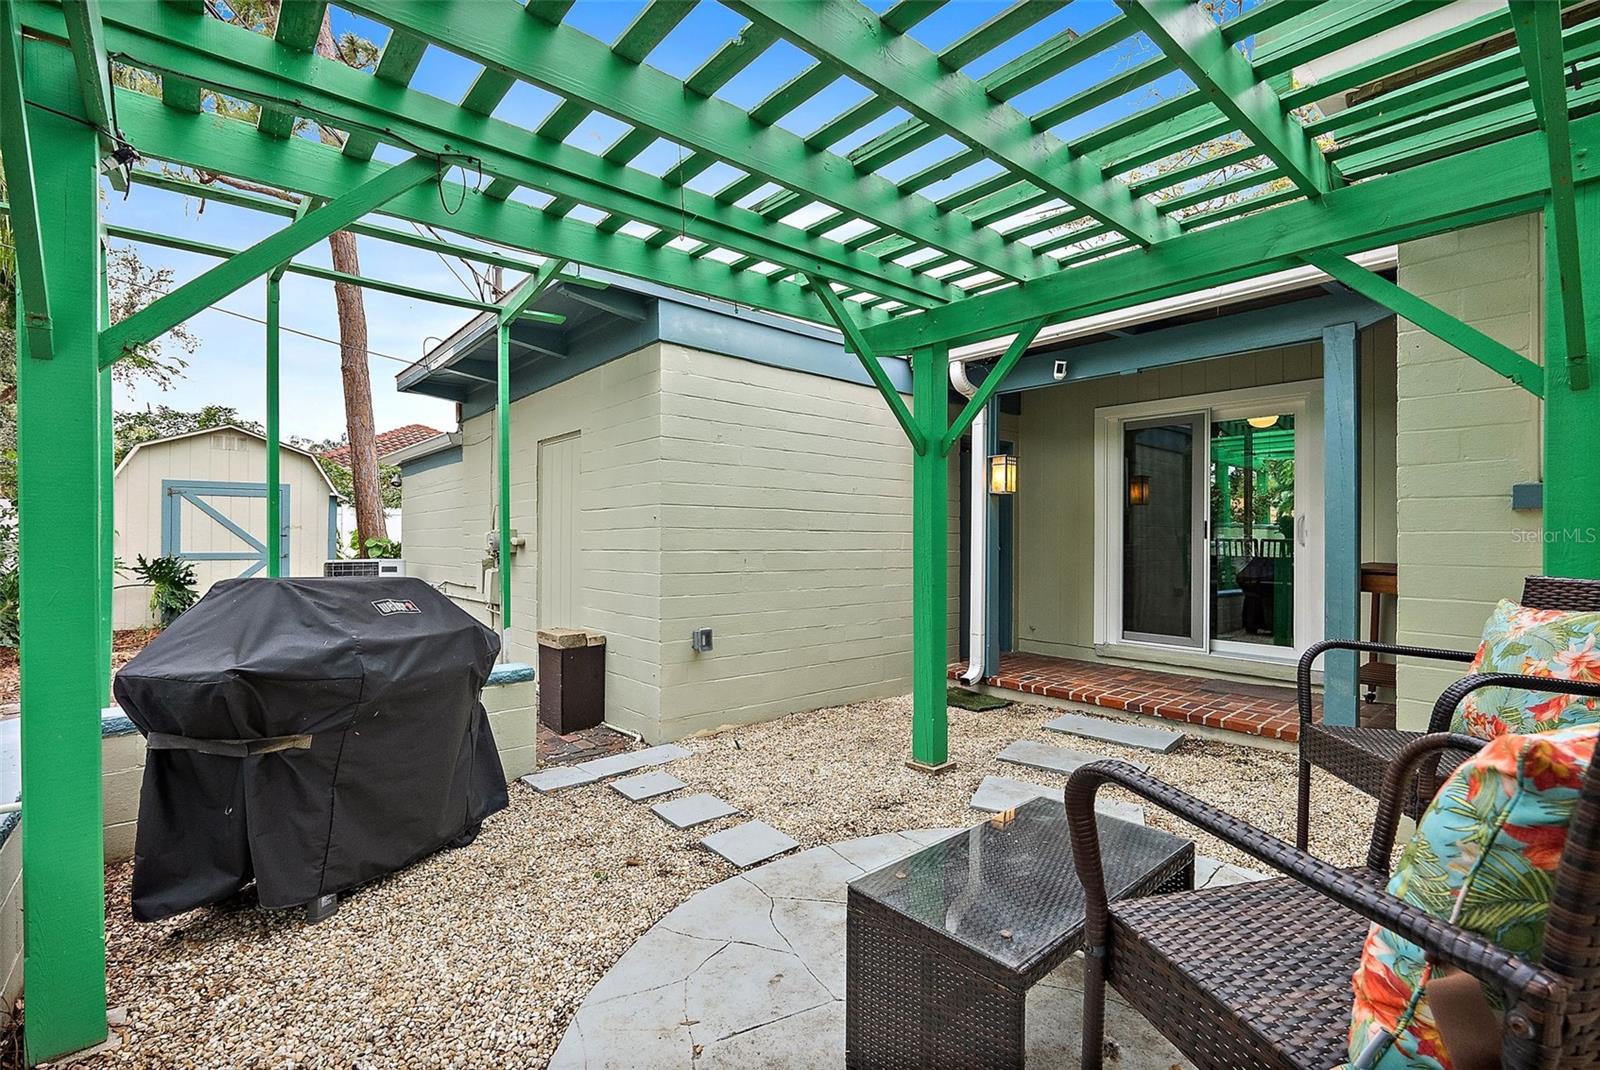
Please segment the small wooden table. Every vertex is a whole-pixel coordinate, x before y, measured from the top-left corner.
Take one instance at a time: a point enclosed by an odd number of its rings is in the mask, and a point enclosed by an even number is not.
[[[1387,595],[1394,597],[1398,596],[1397,564],[1390,562],[1365,562],[1360,565],[1360,591],[1370,595],[1369,639],[1374,642],[1381,642],[1382,614],[1381,610],[1382,596]],[[1396,667],[1394,663],[1381,661],[1375,653],[1358,670],[1359,685],[1367,689],[1366,701],[1375,702],[1378,687],[1393,688],[1396,683]]]
[[[1023,804],[1009,821],[988,821],[850,883],[848,892],[846,966],[846,1066],[855,1070],[938,1067],[1020,1069],[1025,1059],[1025,998],[1028,990],[1080,947],[1085,919],[1082,889],[1073,866],[1069,831],[1062,800],[1045,798]],[[1113,900],[1193,888],[1194,844],[1167,833],[1100,814],[1098,823],[1108,896]]]

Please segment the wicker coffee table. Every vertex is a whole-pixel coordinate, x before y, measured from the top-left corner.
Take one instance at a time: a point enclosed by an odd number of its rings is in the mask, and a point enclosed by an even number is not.
[[[1015,810],[1010,820],[993,819],[850,883],[848,893],[846,1002],[846,1065],[854,1070],[1023,1067],[1025,1041],[1025,999],[1028,989],[1079,948],[1084,924],[1083,892],[1074,871],[1066,816],[1060,800],[1036,799]],[[1112,900],[1193,888],[1194,844],[1169,834],[1102,815],[1098,820],[1108,892]]]

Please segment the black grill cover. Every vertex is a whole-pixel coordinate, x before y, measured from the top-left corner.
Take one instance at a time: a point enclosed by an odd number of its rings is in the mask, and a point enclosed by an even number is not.
[[[132,914],[140,921],[156,920],[228,897],[254,879],[263,907],[295,906],[391,872],[445,845],[508,804],[505,779],[480,695],[501,645],[497,636],[427,584],[415,578],[249,579],[221,581],[117,674],[114,691],[120,706],[149,740],[139,817],[132,892]]]

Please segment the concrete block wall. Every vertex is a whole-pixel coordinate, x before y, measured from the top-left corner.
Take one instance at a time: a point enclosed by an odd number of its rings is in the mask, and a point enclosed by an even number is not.
[[[1499,597],[1518,598],[1524,576],[1541,571],[1541,513],[1511,508],[1511,486],[1541,480],[1541,409],[1536,397],[1403,319],[1398,325],[1396,478],[1400,599],[1396,631],[1399,643],[1475,649],[1486,617]],[[1398,284],[1534,360],[1541,360],[1543,271],[1540,220],[1529,215],[1405,244],[1400,247]],[[1434,697],[1460,675],[1460,666],[1402,661],[1398,673],[1397,724],[1414,730],[1425,726]]]
[[[529,671],[527,678],[505,683],[491,683],[483,691],[483,700],[507,781],[535,772],[537,768],[537,687]]]

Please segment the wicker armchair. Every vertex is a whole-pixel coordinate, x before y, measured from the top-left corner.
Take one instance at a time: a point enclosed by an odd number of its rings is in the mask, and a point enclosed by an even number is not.
[[[1454,965],[1504,994],[1503,1070],[1576,1070],[1600,1065],[1600,762],[1590,767],[1558,872],[1542,962],[1530,963],[1384,892],[1397,826],[1420,764],[1437,761],[1446,748],[1470,753],[1484,742],[1462,735],[1430,735],[1410,740],[1389,764],[1365,866],[1337,868],[1118,761],[1097,761],[1074,772],[1065,791],[1075,865],[1085,891],[1083,1069],[1102,1067],[1105,986],[1108,982],[1201,1070],[1326,1070],[1345,1061],[1352,998],[1351,981],[1370,922],[1377,922],[1424,948],[1434,960]],[[1108,903],[1104,889],[1093,796],[1106,781],[1121,785],[1288,875],[1267,881]],[[1449,710],[1470,690],[1515,682],[1501,674],[1468,677],[1442,695],[1434,711]],[[1544,690],[1600,695],[1600,685],[1543,681]]]
[[[1305,850],[1309,832],[1311,767],[1318,766],[1370,795],[1377,796],[1384,785],[1386,770],[1408,744],[1424,734],[1394,729],[1325,725],[1312,719],[1311,673],[1316,660],[1328,650],[1346,650],[1467,663],[1475,656],[1472,652],[1358,641],[1328,640],[1309,647],[1299,660],[1297,683],[1300,722],[1296,846]],[[1536,576],[1526,577],[1521,603],[1535,608],[1600,612],[1600,581]],[[1407,791],[1403,810],[1414,818],[1431,798],[1431,790]],[[1426,733],[1446,732],[1455,707],[1435,707]]]

